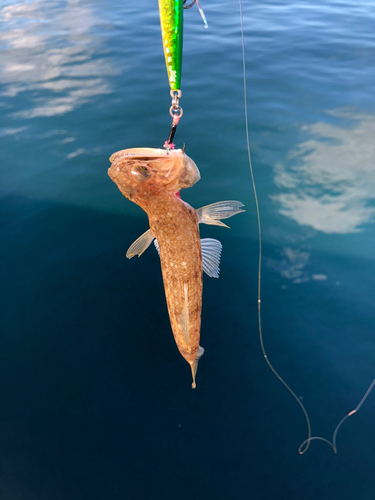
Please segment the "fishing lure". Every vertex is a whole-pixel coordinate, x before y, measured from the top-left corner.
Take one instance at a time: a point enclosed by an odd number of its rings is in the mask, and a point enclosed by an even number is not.
[[[170,87],[172,91],[179,91],[181,84],[182,51],[183,37],[183,0],[159,0],[160,21],[164,53],[169,83]]]
[[[161,29],[164,53],[169,83],[170,87],[172,91],[179,91],[181,84],[182,53],[183,43],[183,10],[191,8],[196,2],[206,28],[209,28],[203,11],[198,0],[193,0],[192,4],[186,5],[186,0],[159,0],[159,8]]]
[[[183,10],[191,8],[196,2],[206,29],[208,26],[206,18],[198,0],[193,0],[191,4],[185,6],[186,0],[159,0],[159,8],[162,40],[168,78],[172,100],[172,104],[169,111],[172,118],[172,123],[168,139],[165,141],[164,146],[167,150],[174,149],[173,140],[179,121],[183,114],[183,110],[179,105],[179,100],[182,94],[181,89],[182,49],[183,51]]]

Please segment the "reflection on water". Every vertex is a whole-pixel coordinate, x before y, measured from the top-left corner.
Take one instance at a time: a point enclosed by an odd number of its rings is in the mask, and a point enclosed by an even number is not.
[[[282,250],[282,260],[268,259],[267,265],[280,273],[282,277],[293,281],[293,283],[301,283],[309,281],[308,276],[304,269],[310,257],[310,253],[291,249],[293,248],[287,247]]]
[[[22,118],[47,117],[64,114],[86,102],[93,96],[110,93],[110,87],[107,77],[116,73],[108,60],[98,56],[98,39],[95,35],[94,28],[101,21],[90,6],[77,1],[69,1],[66,5],[59,2],[50,2],[47,10],[44,1],[29,2],[5,6],[0,12],[0,20],[2,27],[0,34],[0,41],[3,46],[1,74],[1,95],[11,98],[19,98],[22,93],[27,97],[26,109],[10,113],[11,118]],[[9,102],[7,108],[12,107]]]
[[[311,254],[297,249],[296,250],[289,247],[284,247],[281,252],[281,259],[269,258],[266,264],[269,267],[280,273],[282,277],[292,281],[294,284],[305,283],[311,279],[315,281],[325,281],[328,277],[327,275],[320,273],[310,275],[305,268],[307,265]]]
[[[310,138],[298,144],[289,154],[290,165],[278,164],[275,170],[275,182],[282,192],[273,198],[282,206],[279,212],[302,225],[307,225],[326,233],[348,233],[360,231],[363,225],[373,220],[375,208],[369,204],[375,199],[375,117],[371,115],[362,115],[336,111],[331,113],[334,119],[346,119],[345,127],[331,123],[319,123],[303,127],[301,132]]]

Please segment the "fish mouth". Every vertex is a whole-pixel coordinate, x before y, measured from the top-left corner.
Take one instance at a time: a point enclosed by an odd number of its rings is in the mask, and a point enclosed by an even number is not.
[[[149,148],[131,148],[129,149],[121,150],[112,154],[109,160],[112,164],[117,161],[135,159],[159,158],[163,158],[167,156],[175,154],[182,150],[177,150],[167,151],[163,149]]]
[[[139,161],[148,166],[153,175],[151,182],[158,185],[162,188],[175,193],[184,188],[193,186],[200,178],[200,174],[195,162],[184,153],[181,149],[168,151],[164,149],[148,148],[131,148],[129,149],[121,150],[111,155],[110,160],[112,164],[108,172],[112,180],[116,181],[121,170],[126,169],[127,165],[135,164]]]

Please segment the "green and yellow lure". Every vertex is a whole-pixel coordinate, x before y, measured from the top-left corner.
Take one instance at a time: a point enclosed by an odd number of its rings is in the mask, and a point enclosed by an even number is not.
[[[181,95],[180,87],[181,83],[182,51],[183,39],[183,10],[191,7],[196,3],[206,28],[208,25],[202,9],[198,0],[193,0],[189,5],[185,6],[186,0],[159,0],[159,8],[163,46],[170,89],[170,94],[172,98],[172,105],[169,112],[172,117],[172,123],[170,133],[168,138],[164,145],[168,150],[174,148],[173,141],[177,125],[183,113],[182,109],[179,105],[179,99]]]
[[[183,0],[159,0],[159,7],[162,37],[164,53],[170,88],[175,91],[180,90],[181,80],[182,53],[183,35]]]

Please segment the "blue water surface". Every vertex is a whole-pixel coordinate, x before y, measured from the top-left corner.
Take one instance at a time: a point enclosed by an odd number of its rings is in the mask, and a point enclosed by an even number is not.
[[[126,260],[126,248],[148,228],[146,213],[123,197],[107,175],[110,154],[126,147],[161,147],[168,135],[170,101],[156,1],[54,0],[0,1],[0,108],[1,298],[0,487],[2,500],[100,500],[134,499],[375,500],[375,392],[371,393],[359,411],[344,423],[337,436],[337,456],[327,444],[316,440],[302,457],[296,450],[307,435],[306,423],[298,405],[266,366],[260,348],[257,323],[258,231],[246,147],[239,6],[237,2],[201,0],[210,28],[205,30],[196,6],[185,12],[182,98],[183,116],[174,142],[196,161],[203,180],[181,194],[194,208],[228,198],[244,202],[247,212],[230,219],[231,230],[204,225],[201,236],[220,239],[223,245],[220,280],[204,278],[201,343],[206,352],[200,363],[196,391],[191,389],[190,368],[177,351],[170,328],[157,253],[151,247],[140,259]],[[375,230],[375,68],[374,3],[368,0],[243,0],[250,142],[262,224],[262,315],[265,345],[270,361],[306,406],[314,434],[330,439],[338,421],[358,404],[375,375]]]

